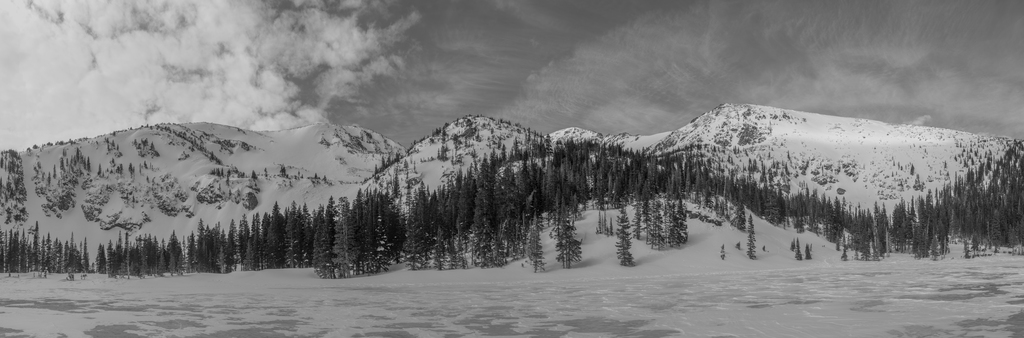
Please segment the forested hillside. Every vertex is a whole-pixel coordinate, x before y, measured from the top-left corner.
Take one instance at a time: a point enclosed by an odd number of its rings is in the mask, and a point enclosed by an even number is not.
[[[139,276],[189,272],[222,272],[284,268],[313,268],[325,279],[385,272],[396,263],[416,271],[503,267],[516,260],[531,264],[538,273],[552,260],[567,270],[582,260],[581,237],[574,224],[587,209],[599,215],[598,235],[619,237],[617,251],[622,266],[633,266],[629,243],[636,241],[655,250],[688,250],[688,222],[708,223],[734,231],[748,231],[752,215],[795,233],[811,232],[830,242],[849,259],[880,260],[895,252],[936,260],[949,254],[951,246],[962,246],[966,258],[1005,249],[1018,253],[1024,241],[1024,146],[1020,141],[982,137],[954,131],[888,125],[871,121],[834,118],[757,106],[722,106],[675,132],[623,142],[623,135],[609,137],[580,130],[565,131],[548,138],[509,122],[480,117],[465,118],[444,126],[403,153],[387,148],[369,151],[373,156],[346,174],[266,163],[263,172],[223,162],[216,151],[181,152],[205,157],[202,175],[189,194],[172,176],[146,160],[135,163],[99,163],[76,149],[57,159],[49,172],[41,159],[54,148],[3,153],[4,180],[0,192],[8,225],[29,222],[27,211],[37,207],[53,212],[24,226],[7,226],[0,244],[2,271],[94,271],[107,274]],[[97,180],[135,190],[137,174],[160,191],[184,191],[165,201],[142,192],[125,195],[124,189],[99,189],[120,194],[121,203],[150,203],[186,214],[194,211],[188,206],[210,196],[203,187],[229,185],[217,201],[245,204],[247,192],[273,185],[292,199],[257,197],[263,207],[189,216],[195,226],[171,229],[169,236],[136,231],[126,226],[109,227],[118,234],[96,240],[94,236],[51,238],[45,223],[79,204],[87,214],[97,199],[75,197],[95,190],[81,181]],[[126,139],[145,160],[166,152],[164,143]],[[540,244],[544,235],[555,241],[556,253],[546,258]],[[211,132],[207,138],[232,142],[233,153],[253,150]],[[108,152],[120,152],[118,143],[89,140]],[[26,193],[24,167],[30,168],[35,194]],[[349,188],[320,189],[316,199],[303,192],[318,186]],[[167,162],[158,167],[194,168],[193,164]],[[362,182],[344,182],[355,173],[367,173]],[[80,143],[61,144],[62,154]],[[328,149],[341,141],[322,139]],[[816,137],[821,125],[833,129]]]

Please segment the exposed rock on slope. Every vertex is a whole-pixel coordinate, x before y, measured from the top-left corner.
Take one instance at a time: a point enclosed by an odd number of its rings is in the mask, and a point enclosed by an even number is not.
[[[50,232],[63,236],[72,232],[94,234],[100,229],[118,229],[168,235],[171,230],[186,231],[195,216],[212,221],[237,217],[252,211],[266,211],[276,202],[290,203],[295,200],[307,200],[314,204],[325,202],[329,196],[346,195],[373,174],[373,166],[404,151],[399,144],[377,133],[357,127],[319,124],[284,131],[260,132],[207,123],[157,125],[121,131],[98,137],[35,147],[22,153],[6,152],[0,157],[4,170],[0,170],[0,184],[11,188],[0,189],[2,220],[15,225],[38,221]]]

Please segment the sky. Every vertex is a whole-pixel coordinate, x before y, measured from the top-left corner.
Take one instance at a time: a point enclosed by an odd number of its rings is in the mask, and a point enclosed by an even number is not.
[[[0,0],[0,148],[23,149],[33,144],[93,136],[154,123],[211,122],[258,130],[286,129],[319,122],[367,127],[407,145],[446,123],[468,114],[505,118],[545,133],[574,125],[604,133],[650,134],[677,129],[721,103],[750,103],[834,115],[948,128],[1024,139],[1024,1],[746,1],[464,0],[411,1],[249,0]]]

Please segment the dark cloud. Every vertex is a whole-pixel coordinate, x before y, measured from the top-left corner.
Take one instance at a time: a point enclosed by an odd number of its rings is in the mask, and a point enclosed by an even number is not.
[[[440,1],[436,2],[412,2],[395,5],[402,11],[412,11],[421,15],[418,24],[407,32],[407,39],[391,50],[405,61],[400,72],[392,76],[376,78],[373,84],[361,88],[358,95],[332,101],[327,109],[333,123],[354,123],[377,130],[406,144],[444,123],[468,114],[494,115],[517,100],[524,92],[524,85],[531,77],[558,61],[570,56],[581,42],[595,39],[652,11],[679,8],[686,4],[674,1],[645,2],[591,1]]]
[[[383,79],[355,99],[332,105],[335,122],[353,121],[377,129],[405,143],[429,129],[468,113],[508,117],[545,132],[575,125],[603,132],[651,133],[675,129],[722,102],[755,103],[843,116],[869,118],[898,123],[916,123],[1014,137],[1024,136],[1024,62],[1023,3],[1011,1],[979,3],[951,1],[848,2],[814,1],[611,2],[571,1],[455,1],[413,7],[423,18],[404,44],[405,66],[395,78]]]

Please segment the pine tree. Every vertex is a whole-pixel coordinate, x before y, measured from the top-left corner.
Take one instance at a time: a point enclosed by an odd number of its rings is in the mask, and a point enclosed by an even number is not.
[[[810,260],[812,259],[811,252],[811,247],[808,245],[810,244],[805,244],[805,250],[804,252],[805,256],[805,260]]]
[[[735,211],[733,220],[735,227],[739,230],[745,230],[746,222],[747,218],[745,217],[746,215],[745,208],[741,205],[737,204],[734,209]]]
[[[166,253],[166,245],[163,239],[161,239],[161,243],[157,249],[157,255],[158,257],[156,273],[162,277],[167,270]]]
[[[796,251],[797,246],[796,243],[796,239],[795,239],[791,241],[790,251]]]
[[[664,219],[662,209],[662,203],[660,200],[656,200],[649,204],[651,204],[650,222],[648,226],[648,241],[653,249],[657,250],[661,250],[665,243],[666,239],[664,233]]]
[[[799,239],[796,239],[796,245],[795,256],[796,260],[801,261],[805,258],[804,257],[802,254],[799,243]]]
[[[629,227],[628,217],[624,209],[620,209],[620,214],[618,219],[620,223],[616,236],[618,240],[616,244],[617,252],[617,257],[620,261],[620,265],[629,267],[636,266],[630,251],[632,238]]]
[[[355,230],[355,217],[352,217],[352,212],[347,198],[343,197],[338,200],[337,220],[333,220],[335,228],[335,235],[333,252],[335,256],[334,261],[335,266],[338,271],[338,277],[342,278],[346,278],[350,277],[350,272],[355,269],[357,246],[356,238],[358,234]],[[356,200],[357,202],[361,199],[357,196]]]
[[[681,236],[681,240],[680,244],[684,244],[688,243],[688,239],[689,237],[687,220],[689,216],[688,215],[688,210],[681,200],[677,206],[677,212],[676,210],[678,220],[679,230]]]
[[[88,250],[88,243],[87,238],[83,238],[82,251],[81,262],[82,268],[82,272],[91,273],[90,266],[90,256]]]
[[[40,259],[39,255],[40,249],[40,240],[39,225],[37,221],[33,230],[32,228],[33,237],[31,251],[31,266],[34,271],[40,270]]]
[[[556,226],[556,251],[558,252],[556,260],[561,263],[563,268],[567,269],[571,268],[572,263],[578,262],[582,260],[581,242],[575,238],[576,234],[576,228],[572,219],[568,217],[564,217],[560,224]]]
[[[794,228],[798,234],[801,233],[805,232],[805,225],[806,221],[805,221],[804,217],[798,216],[794,218]]]
[[[329,229],[334,227],[333,222],[327,220],[325,208],[321,206],[317,211],[314,217],[313,225],[315,228],[314,239],[315,243],[314,252],[314,270],[320,278],[335,278],[335,274],[331,254],[330,239],[331,241]],[[333,197],[331,197],[328,203],[328,210],[334,208],[333,201]]]
[[[528,253],[528,262],[533,268],[534,273],[545,270],[544,264],[543,248],[540,235],[541,229],[541,223],[537,222],[532,222],[536,224],[530,225],[530,235]]]
[[[96,257],[96,273],[103,274],[107,273],[106,268],[107,261],[104,247],[101,243],[98,247]]]
[[[285,210],[285,255],[284,259],[285,265],[284,267],[293,268],[299,267],[301,261],[302,251],[300,244],[302,240],[302,214],[296,202],[294,200],[289,208]]]
[[[640,199],[639,201],[639,197],[634,205],[634,217],[632,226],[634,238],[638,240],[641,238],[641,232],[643,228],[642,223],[642,215],[641,211],[642,209]]]
[[[428,197],[425,189],[420,188],[414,196],[410,196],[411,201],[409,213],[406,223],[406,239],[404,245],[404,250],[407,262],[411,270],[416,270],[428,268],[430,255],[432,246],[431,239],[432,229],[429,223],[431,218],[428,214]]]
[[[474,203],[474,216],[472,225],[473,245],[473,256],[479,266],[483,268],[498,267],[498,253],[494,251],[494,245],[497,240],[497,234],[495,230],[497,228],[495,211],[496,207],[495,196],[495,175],[489,160],[484,160],[478,167],[477,171],[479,175]]]
[[[226,252],[223,246],[218,245],[217,252],[217,264],[220,268],[218,273],[227,273],[228,271],[227,263]]]
[[[280,207],[276,201],[270,214],[264,214],[263,225],[266,230],[266,237],[265,235],[266,246],[265,250],[267,258],[266,268],[278,268],[285,267],[283,263],[286,257],[285,252],[285,248],[287,243],[284,237],[285,230],[284,223],[284,218],[280,211]]]
[[[113,242],[110,240],[108,240],[108,244],[106,248],[106,269],[108,277],[115,277],[117,274],[116,267],[118,266],[116,262],[118,258],[115,253],[116,253]],[[172,229],[172,239],[173,239],[174,233]],[[55,270],[51,270],[51,271],[55,272]],[[52,258],[50,261],[52,262]]]
[[[841,260],[843,261],[847,261],[848,259],[847,250],[846,246],[843,246],[843,252],[842,250]]]
[[[169,258],[168,267],[172,276],[175,274],[182,274],[182,269],[181,264],[184,262],[182,249],[176,235],[172,229],[172,233],[168,241],[169,253]],[[108,260],[110,260],[110,255],[108,255]],[[108,249],[111,247],[108,245]]]
[[[223,248],[225,257],[224,262],[226,266],[223,270],[226,272],[230,272],[234,271],[237,263],[236,254],[237,248],[235,244],[238,236],[236,224],[233,218],[229,224],[229,229],[226,235]]]
[[[676,202],[668,205],[666,208],[669,218],[667,231],[666,242],[670,247],[678,247],[687,242],[685,216],[682,202]]]
[[[756,259],[756,252],[755,235],[754,226],[752,220],[752,216],[746,224],[748,237],[747,250],[747,255],[749,259],[754,260]]]

